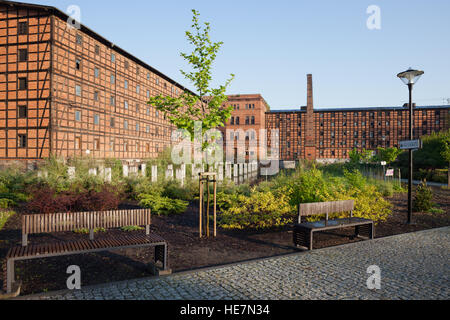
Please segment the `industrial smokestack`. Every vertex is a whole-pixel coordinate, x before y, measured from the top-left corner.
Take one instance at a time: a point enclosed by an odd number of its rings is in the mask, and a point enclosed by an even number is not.
[[[309,111],[313,111],[314,107],[313,94],[313,81],[312,74],[308,74],[307,77],[307,110]]]

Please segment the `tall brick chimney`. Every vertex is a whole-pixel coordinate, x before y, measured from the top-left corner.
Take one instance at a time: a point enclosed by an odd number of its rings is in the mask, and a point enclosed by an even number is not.
[[[316,146],[315,135],[314,128],[315,130],[314,122],[315,124],[314,116],[314,112],[313,89],[313,79],[311,74],[307,74],[307,101],[306,124],[306,130],[305,153],[305,159],[312,160],[316,159]]]

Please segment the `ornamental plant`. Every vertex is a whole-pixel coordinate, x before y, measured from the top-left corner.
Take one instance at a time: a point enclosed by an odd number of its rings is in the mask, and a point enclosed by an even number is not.
[[[173,96],[158,95],[149,99],[148,104],[155,106],[157,110],[161,111],[171,123],[179,129],[184,130],[190,134],[191,141],[194,141],[197,121],[202,123],[202,132],[201,139],[202,151],[206,150],[209,145],[208,141],[203,139],[205,133],[211,129],[223,127],[231,116],[232,107],[222,107],[227,100],[225,93],[232,80],[234,79],[234,75],[222,85],[217,88],[211,88],[212,74],[212,67],[223,42],[215,42],[211,41],[210,34],[211,29],[210,23],[206,23],[202,26],[199,20],[200,15],[196,10],[192,10],[193,14],[192,25],[192,31],[186,31],[186,37],[189,43],[193,48],[192,53],[180,53],[184,60],[192,67],[191,71],[180,71],[183,76],[193,84],[195,93],[186,90],[179,95]]]

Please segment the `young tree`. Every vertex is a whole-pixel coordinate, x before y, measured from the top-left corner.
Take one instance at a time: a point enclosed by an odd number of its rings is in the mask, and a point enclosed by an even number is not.
[[[378,152],[376,157],[377,161],[385,161],[388,165],[396,161],[398,157],[403,151],[399,149],[394,147],[392,148],[386,148],[378,147]]]
[[[156,109],[164,113],[168,120],[179,129],[186,130],[190,135],[191,141],[194,141],[196,129],[196,123],[202,122],[202,129],[200,141],[203,152],[211,145],[204,138],[205,133],[212,129],[223,127],[231,116],[232,107],[223,107],[223,105],[228,99],[225,93],[232,80],[234,79],[234,75],[223,84],[217,88],[211,88],[212,74],[212,66],[221,47],[224,42],[212,42],[210,36],[210,24],[206,22],[203,27],[199,21],[200,14],[196,10],[192,10],[193,14],[192,25],[192,31],[187,31],[186,36],[188,41],[194,48],[190,54],[185,53],[181,53],[181,55],[193,69],[188,72],[181,70],[182,75],[192,83],[195,88],[196,94],[186,91],[178,97],[159,95],[149,99],[148,104],[155,106]]]

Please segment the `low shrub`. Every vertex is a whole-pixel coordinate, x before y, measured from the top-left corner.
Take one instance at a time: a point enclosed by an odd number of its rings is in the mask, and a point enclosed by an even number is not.
[[[121,230],[125,232],[141,231],[145,229],[144,228],[139,226],[124,226],[126,227],[122,227]]]
[[[37,214],[71,212],[103,211],[112,210],[117,210],[122,199],[121,193],[114,187],[109,185],[106,185],[99,191],[92,190],[81,193],[71,192],[70,191],[59,193],[47,186],[43,186],[35,190],[33,199],[27,204],[26,208],[27,212]]]
[[[152,214],[161,215],[181,214],[185,212],[187,207],[189,203],[185,201],[177,199],[171,199],[169,198],[151,194],[139,194],[139,201],[140,199],[139,205],[145,208],[151,208]]]
[[[2,230],[2,229],[6,223],[15,213],[14,211],[6,211],[0,210],[0,230]]]
[[[182,187],[178,181],[173,180],[165,183],[163,187],[163,192],[160,194],[164,197],[186,201],[192,201],[198,194],[198,185],[195,189],[193,183],[187,184]]]
[[[413,203],[413,210],[416,212],[427,212],[431,209],[432,209],[434,205],[432,201],[433,196],[432,191],[432,189],[426,185],[426,181],[425,180],[417,187]]]
[[[289,204],[289,200],[287,196],[275,197],[273,193],[269,192],[264,192],[253,191],[250,196],[240,195],[233,196],[221,194],[222,211],[218,217],[218,225],[225,229],[261,229],[284,226],[293,222],[294,215],[292,214],[295,212]],[[226,197],[232,197],[232,200],[228,202]]]
[[[446,212],[442,209],[438,208],[431,208],[428,212],[432,214],[435,214],[440,215],[445,213]]]

